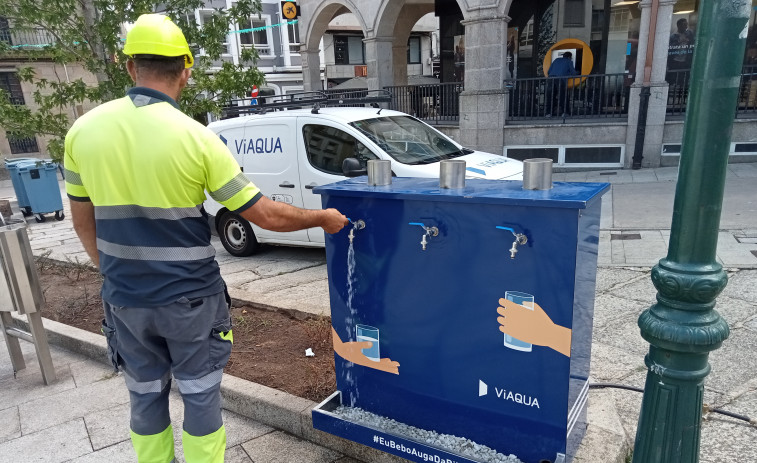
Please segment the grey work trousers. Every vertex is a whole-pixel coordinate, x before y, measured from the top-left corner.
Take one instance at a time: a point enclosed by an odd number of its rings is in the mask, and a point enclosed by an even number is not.
[[[193,436],[206,436],[222,427],[220,388],[222,373],[231,353],[231,335],[230,300],[226,291],[211,296],[189,299],[183,297],[170,305],[148,308],[115,306],[104,301],[105,318],[102,327],[108,342],[108,353],[114,368],[122,370],[130,393],[132,431],[139,435],[150,435],[162,432],[170,425],[168,398],[172,374],[184,401],[184,431]]]

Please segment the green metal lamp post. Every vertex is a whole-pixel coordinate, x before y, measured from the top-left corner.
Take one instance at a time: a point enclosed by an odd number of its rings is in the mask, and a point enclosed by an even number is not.
[[[727,286],[727,275],[716,259],[717,236],[722,206],[731,134],[737,99],[752,0],[702,0],[700,4],[698,30],[691,74],[691,81],[668,254],[652,269],[652,280],[658,292],[657,301],[638,318],[642,336],[652,345],[645,359],[648,371],[633,455],[633,463],[698,463],[704,380],[710,371],[708,352],[718,349],[729,334],[728,325],[714,309],[716,296]]]

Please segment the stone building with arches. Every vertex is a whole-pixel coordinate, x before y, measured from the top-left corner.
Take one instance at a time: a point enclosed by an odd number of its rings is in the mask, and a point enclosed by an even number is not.
[[[350,12],[362,28],[368,89],[377,89],[407,85],[407,40],[416,21],[431,12],[439,18],[440,82],[463,81],[464,87],[456,104],[459,111],[458,124],[439,127],[467,147],[514,157],[552,157],[558,166],[568,168],[603,167],[631,167],[634,154],[643,167],[674,165],[678,163],[696,26],[699,0],[299,0],[303,89],[321,89],[321,40],[333,19]],[[732,146],[732,162],[756,162],[757,156],[757,0],[754,0]],[[568,50],[572,51],[574,64],[582,79],[570,82],[562,114],[550,112],[553,86],[545,76],[553,60]],[[639,130],[640,104],[646,106],[646,124]],[[639,97],[646,86],[649,92],[648,105]]]

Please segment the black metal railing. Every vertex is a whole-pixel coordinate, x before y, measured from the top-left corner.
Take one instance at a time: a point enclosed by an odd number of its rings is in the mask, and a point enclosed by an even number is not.
[[[686,110],[690,83],[690,70],[669,70],[666,74],[666,80],[669,84],[668,93],[666,114],[672,116],[684,115]]]
[[[623,118],[627,116],[632,75],[620,73],[573,76],[569,78],[559,77],[543,77],[506,80],[503,85],[509,90],[507,120],[516,121],[556,118],[561,122],[574,119]]]
[[[8,134],[8,140],[10,147],[11,154],[35,153],[39,152],[39,148],[37,142],[36,137],[18,137]]]
[[[428,123],[440,125],[447,124],[455,124],[459,122],[459,97],[463,89],[463,83],[443,83],[437,84],[397,86],[384,87],[391,92],[392,98],[388,108],[410,114]]]
[[[55,40],[54,36],[43,29],[27,29],[21,30],[4,28],[0,30],[0,41],[6,42],[13,49],[22,50],[41,49],[47,46],[54,44]]]
[[[669,85],[666,114],[672,116],[681,116],[685,114],[687,105],[690,83],[690,70],[676,70],[667,72],[666,79]],[[740,80],[738,101],[736,111],[736,117],[757,117],[757,65],[748,65],[743,68]]]
[[[737,117],[741,115],[749,117],[757,117],[757,65],[750,65],[744,67],[741,75],[740,88],[737,111]]]

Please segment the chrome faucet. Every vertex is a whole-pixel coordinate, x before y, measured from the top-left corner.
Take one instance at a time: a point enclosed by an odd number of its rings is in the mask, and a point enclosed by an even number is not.
[[[518,250],[518,246],[526,244],[528,240],[525,234],[517,233],[510,227],[496,226],[496,228],[509,231],[514,235],[515,239],[509,251],[512,259],[514,259]]]
[[[351,244],[352,244],[355,236],[354,233],[355,230],[360,230],[364,228],[365,228],[365,222],[361,219],[354,221],[348,218],[348,221],[352,224],[352,228],[351,228],[349,233],[348,236],[350,243]]]
[[[421,223],[417,223],[413,222],[408,225],[414,225],[419,226],[423,228],[425,232],[422,236],[421,242],[420,242],[422,246],[422,250],[425,251],[428,243],[428,238],[438,236],[439,232],[438,228],[434,226],[428,227]]]

